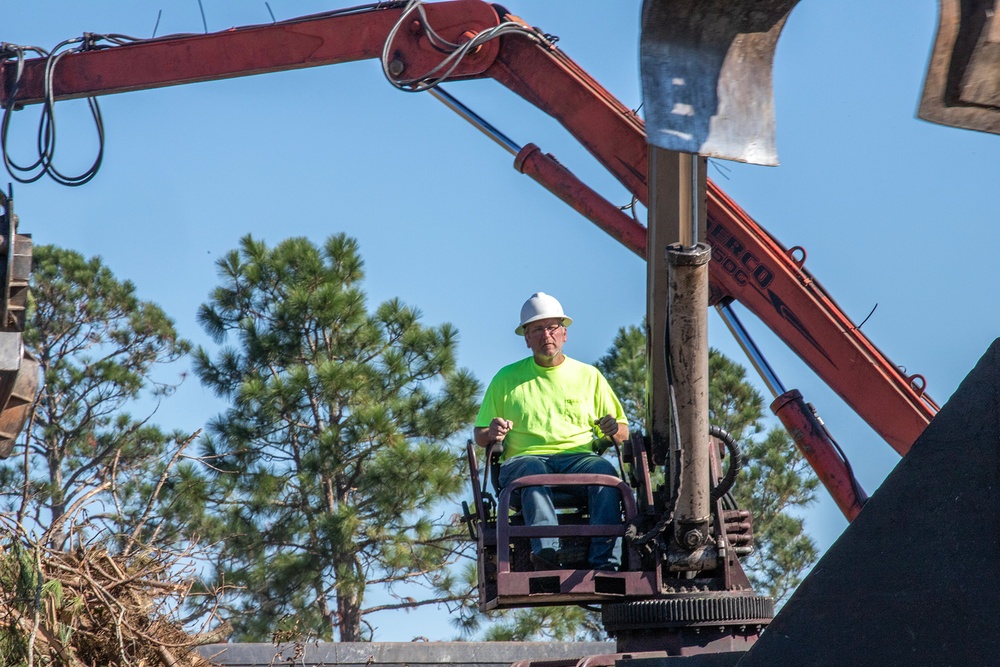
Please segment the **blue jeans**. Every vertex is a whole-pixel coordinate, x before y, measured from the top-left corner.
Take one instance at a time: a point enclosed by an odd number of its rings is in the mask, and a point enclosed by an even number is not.
[[[501,489],[520,477],[538,474],[604,474],[618,477],[617,472],[610,462],[594,454],[581,454],[531,455],[519,456],[504,462],[500,467],[499,480]],[[560,491],[566,491],[587,498],[591,525],[613,525],[622,523],[620,493],[616,488],[603,486],[571,486],[560,487]],[[522,511],[526,525],[537,526],[559,525],[549,486],[535,486],[520,489]],[[589,556],[590,566],[596,569],[616,568],[620,562],[620,549],[619,540],[615,538],[593,537],[591,541]],[[559,543],[557,537],[531,538],[532,551],[537,554],[544,548],[558,549]]]

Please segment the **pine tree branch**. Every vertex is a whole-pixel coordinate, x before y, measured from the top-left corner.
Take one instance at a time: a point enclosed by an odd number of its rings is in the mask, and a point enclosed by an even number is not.
[[[401,609],[410,609],[435,604],[439,604],[451,602],[457,602],[465,596],[457,595],[450,595],[437,598],[421,600],[417,600],[410,598],[405,602],[394,604],[379,605],[363,609],[362,613],[366,615],[382,611],[396,610]]]
[[[153,490],[148,497],[146,505],[141,515],[135,524],[123,548],[123,553],[129,554],[142,530],[148,521],[166,482],[172,474],[174,466],[184,451],[201,433],[200,428],[183,441],[178,443],[178,447],[172,456],[159,477]]]

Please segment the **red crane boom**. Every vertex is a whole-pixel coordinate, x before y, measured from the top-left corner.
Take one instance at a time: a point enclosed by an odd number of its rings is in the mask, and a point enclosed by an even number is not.
[[[641,202],[647,203],[647,150],[643,122],[554,45],[549,38],[513,15],[498,15],[496,7],[479,0],[458,0],[422,5],[425,16],[404,15],[404,3],[321,14],[265,25],[244,27],[208,34],[173,36],[103,47],[98,37],[88,35],[81,50],[63,55],[49,77],[52,87],[46,90],[46,58],[0,62],[0,103],[6,106],[100,95],[381,57],[388,76],[402,87],[426,87],[426,76],[450,79],[493,78],[557,120]],[[923,378],[905,375],[866,338],[804,267],[804,252],[783,247],[711,181],[708,186],[708,242],[714,247],[710,276],[713,301],[735,299],[751,310],[898,452],[904,454],[939,408],[923,391]],[[517,158],[518,167],[567,199],[592,197],[593,205],[578,204],[578,210],[593,210],[590,218],[640,256],[645,257],[645,227],[627,216],[608,213],[609,206],[584,188],[575,189],[573,176],[529,145]],[[449,49],[464,43],[470,46],[445,69],[440,69]]]

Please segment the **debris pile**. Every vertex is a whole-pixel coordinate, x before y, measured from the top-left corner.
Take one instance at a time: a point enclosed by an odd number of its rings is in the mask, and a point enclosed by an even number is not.
[[[176,576],[183,570],[184,554],[147,549],[131,551],[129,555],[115,555],[102,546],[81,547],[71,551],[54,551],[19,540],[0,545],[0,660],[27,665],[57,665],[71,667],[208,667],[213,665],[193,651],[196,646],[224,640],[230,631],[225,624],[205,633],[190,633],[177,618],[177,611],[192,592],[193,578]]]

